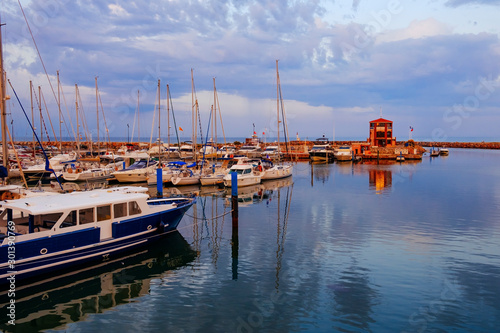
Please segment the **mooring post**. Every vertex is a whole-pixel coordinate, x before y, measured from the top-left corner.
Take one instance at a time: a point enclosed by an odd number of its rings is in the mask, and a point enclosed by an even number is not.
[[[231,243],[232,247],[232,279],[237,281],[238,277],[238,257],[239,247],[238,224],[238,208],[237,173],[233,172],[231,175],[231,188],[232,210],[232,239]]]
[[[157,187],[157,193],[158,197],[163,196],[163,191],[162,174],[162,168],[158,168],[156,169]]]
[[[233,230],[238,228],[238,187],[237,174],[238,173],[234,172],[231,175],[231,188],[232,210],[232,224]]]

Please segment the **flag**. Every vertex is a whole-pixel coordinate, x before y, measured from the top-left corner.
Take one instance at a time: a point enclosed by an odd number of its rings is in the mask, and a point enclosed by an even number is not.
[[[413,127],[410,126],[410,131],[413,131]]]
[[[182,131],[183,131],[182,127],[179,127],[179,130]]]
[[[262,135],[265,135],[265,132],[262,132]]]
[[[253,134],[256,135],[256,131],[254,131]]]

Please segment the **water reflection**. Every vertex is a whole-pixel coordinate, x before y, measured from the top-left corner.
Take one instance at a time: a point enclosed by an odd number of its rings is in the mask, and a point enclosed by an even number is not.
[[[392,185],[392,170],[383,170],[371,169],[373,170],[369,170],[369,189],[377,191],[375,192],[379,194],[383,191],[391,187]]]
[[[37,332],[42,330],[63,328],[69,323],[85,320],[89,314],[103,313],[121,304],[133,302],[135,298],[149,294],[152,278],[168,279],[168,271],[184,266],[196,258],[196,254],[182,236],[176,231],[149,247],[132,254],[96,265],[87,267],[78,271],[59,275],[43,281],[34,281],[22,286],[17,284],[15,293],[16,305],[16,326],[7,326],[3,320],[0,328],[5,332],[15,331],[20,332]],[[0,297],[1,318],[7,318],[7,307],[9,300],[7,293],[3,291]]]
[[[350,330],[354,327],[360,329],[365,332],[370,330],[370,325],[375,322],[373,315],[373,308],[378,302],[379,292],[373,288],[373,284],[370,280],[370,270],[360,267],[355,263],[341,272],[338,281],[334,284],[328,286],[332,291],[335,304],[333,314],[337,321],[334,325],[336,331]]]
[[[312,163],[311,164],[311,187],[315,186],[314,185],[314,181],[318,181],[324,184],[325,183],[329,180],[331,171],[331,164],[325,163],[314,162]]]

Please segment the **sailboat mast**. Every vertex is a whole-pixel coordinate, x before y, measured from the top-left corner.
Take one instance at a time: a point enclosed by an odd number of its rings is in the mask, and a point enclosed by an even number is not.
[[[280,95],[279,91],[280,81],[278,67],[278,60],[276,60],[276,64],[277,84],[277,138],[278,154],[279,154],[281,150],[280,147],[280,125],[279,127],[280,121]]]
[[[138,138],[137,139],[139,144],[140,142],[140,116],[139,118],[140,112],[140,104],[139,100],[140,96],[140,90],[138,90],[137,95],[137,118],[138,134]]]
[[[6,93],[6,87],[4,70],[3,65],[3,55],[2,40],[1,27],[5,24],[0,24],[0,73],[1,77],[0,81],[1,85],[0,87],[1,113],[2,140],[3,167],[4,166],[8,169],[8,154],[7,139],[7,135],[6,102],[5,104],[7,98]]]
[[[169,116],[170,110],[170,102],[169,104],[170,96],[169,86],[167,83],[166,87],[167,91],[167,99],[166,97],[167,103],[167,142],[168,146],[167,155],[167,159],[171,158],[170,157],[170,114]]]
[[[160,112],[161,108],[160,107],[160,99],[161,101],[160,94],[160,79],[158,79],[158,93],[157,91],[158,99],[158,148],[159,160],[158,167],[161,168],[161,133]]]
[[[38,101],[40,120],[40,138],[42,145],[43,143],[43,123],[42,104],[42,99],[41,90],[41,86],[38,86]]]
[[[34,126],[34,112],[33,93],[33,84],[31,80],[30,81],[30,91],[31,109],[31,122]],[[33,133],[33,158],[35,158],[36,145],[35,142],[35,132],[36,128],[34,128]]]
[[[96,75],[95,80],[96,98],[96,114],[97,120],[96,118],[97,136],[97,154],[99,158],[100,151],[100,147],[99,128],[99,106],[98,89],[97,78],[98,78]]]
[[[75,86],[75,99],[76,115],[76,119],[77,135],[77,139],[76,137],[77,143],[77,154],[78,158],[80,154],[80,142],[79,125],[79,121],[78,102],[78,88],[76,83]]]
[[[191,73],[192,93],[192,141],[193,153],[193,157],[196,161],[196,138],[195,134],[196,128],[195,109],[194,89],[194,81],[193,70],[191,67]]]
[[[59,71],[57,71],[57,75],[58,91],[58,102],[59,120],[59,148],[61,155],[62,153],[62,129],[61,110],[60,91],[60,84]]]
[[[214,105],[212,127],[212,134],[214,145],[216,149],[216,154],[217,152],[217,120],[216,122],[217,116],[216,118],[217,112],[217,105],[216,92],[215,77],[213,78],[214,92]]]

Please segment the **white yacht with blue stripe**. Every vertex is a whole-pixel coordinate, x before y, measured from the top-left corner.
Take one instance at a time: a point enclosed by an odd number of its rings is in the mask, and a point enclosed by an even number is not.
[[[150,199],[146,188],[136,187],[118,187],[115,188],[42,196],[0,201],[3,210],[0,215],[0,283],[5,283],[9,277],[15,275],[16,280],[30,277],[93,261],[107,260],[123,252],[157,239],[176,229],[185,212],[194,204],[196,198],[164,198]]]

